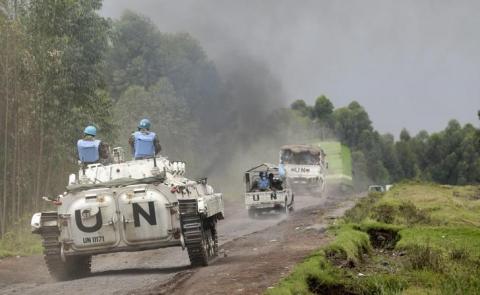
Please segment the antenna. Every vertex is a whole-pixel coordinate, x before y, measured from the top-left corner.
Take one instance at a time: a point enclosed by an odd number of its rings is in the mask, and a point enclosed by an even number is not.
[[[86,165],[84,161],[84,157],[82,156],[81,160],[80,158],[81,163],[83,176],[85,176],[86,172],[85,174],[85,169]]]

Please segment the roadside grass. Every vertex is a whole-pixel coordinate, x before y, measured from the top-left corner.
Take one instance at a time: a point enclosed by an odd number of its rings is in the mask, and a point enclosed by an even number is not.
[[[343,170],[346,175],[352,177],[352,165],[351,152],[349,148],[345,145],[342,145],[342,152],[343,166]]]
[[[356,230],[348,225],[344,225],[336,229],[332,229],[331,232],[335,235],[335,239],[327,246],[323,248],[323,252],[327,258],[335,264],[340,264],[345,263],[349,267],[353,267],[361,262],[363,258],[363,254],[367,254],[372,250],[369,241],[369,235],[363,232]]]
[[[346,146],[337,141],[322,141],[322,142],[315,143],[324,150],[327,155],[328,167],[328,174],[344,175],[348,177],[352,176],[351,172],[352,172],[351,154],[350,149]]]
[[[329,229],[328,233],[334,237],[333,241],[316,252],[294,268],[293,273],[265,293],[269,295],[278,294],[480,294],[480,230],[477,224],[480,222],[480,186],[453,187],[430,184],[406,182],[397,185],[390,191],[384,194],[372,194],[362,199]]]
[[[3,258],[11,256],[25,256],[42,253],[42,247],[40,237],[31,233],[30,225],[28,218],[23,218],[18,221],[10,231],[9,230],[1,240],[0,238],[0,258]]]
[[[327,159],[328,165],[326,178],[327,180],[327,190],[334,191],[338,190],[341,192],[349,192],[353,190],[352,173],[352,168],[351,153],[349,148],[337,141],[321,141],[314,144],[321,147],[327,155]]]

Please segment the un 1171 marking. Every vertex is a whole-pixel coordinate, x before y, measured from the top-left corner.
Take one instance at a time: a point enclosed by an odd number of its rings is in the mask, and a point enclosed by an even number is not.
[[[104,236],[97,236],[93,237],[83,237],[83,242],[84,244],[95,243],[100,243],[104,242]]]

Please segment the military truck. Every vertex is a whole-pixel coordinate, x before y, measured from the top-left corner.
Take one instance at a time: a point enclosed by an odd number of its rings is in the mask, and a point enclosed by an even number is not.
[[[261,214],[273,212],[287,214],[294,209],[294,195],[284,177],[280,175],[278,167],[269,163],[264,163],[254,167],[245,172],[244,178],[245,184],[245,192],[244,196],[245,200],[245,204],[249,217],[254,218]],[[263,184],[261,179],[265,180]]]
[[[320,195],[325,191],[326,185],[326,171],[327,165],[325,152],[320,148],[312,145],[297,144],[293,145],[286,145],[281,147],[279,166],[280,172],[286,176],[292,186],[293,192],[306,192],[304,191],[314,192],[318,195]]]
[[[207,266],[218,253],[217,221],[224,218],[224,208],[222,194],[214,192],[213,188],[203,179],[195,181],[185,178],[185,162],[171,161],[161,156],[141,160],[123,161],[123,152],[117,148],[114,152],[114,162],[108,165],[100,164],[83,165],[77,174],[70,175],[66,193],[53,199],[53,203],[57,206],[57,211],[43,212],[34,214],[31,221],[33,233],[39,234],[43,241],[45,262],[52,276],[59,280],[68,280],[84,276],[90,273],[92,256],[106,253],[155,249],[167,247],[180,247],[187,250],[192,266]]]

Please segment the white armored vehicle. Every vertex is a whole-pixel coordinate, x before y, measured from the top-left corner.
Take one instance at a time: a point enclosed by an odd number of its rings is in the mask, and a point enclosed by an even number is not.
[[[279,166],[281,173],[284,173],[291,184],[294,191],[301,192],[305,190],[311,191],[312,190],[321,195],[325,191],[326,185],[326,172],[327,164],[325,158],[326,154],[321,148],[311,145],[295,144],[297,145],[286,145],[281,147],[280,156],[280,164]]]
[[[278,167],[268,163],[264,163],[245,172],[244,180],[245,182],[245,206],[248,211],[249,217],[253,218],[260,214],[273,211],[288,214],[288,212],[294,208],[294,196],[286,181],[279,173]]]
[[[224,218],[224,209],[222,195],[214,192],[211,186],[206,184],[206,180],[193,181],[183,177],[186,165],[182,162],[173,162],[161,157],[123,162],[121,150],[117,148],[114,152],[114,163],[109,165],[91,164],[80,170],[78,175],[71,174],[66,194],[57,198],[53,201],[58,207],[57,211],[36,213],[32,218],[32,231],[42,236],[46,264],[52,276],[59,280],[66,280],[84,276],[90,273],[92,255],[125,251],[136,251],[178,246],[187,249],[192,266],[206,266],[218,252],[218,242],[216,228],[216,221]]]

